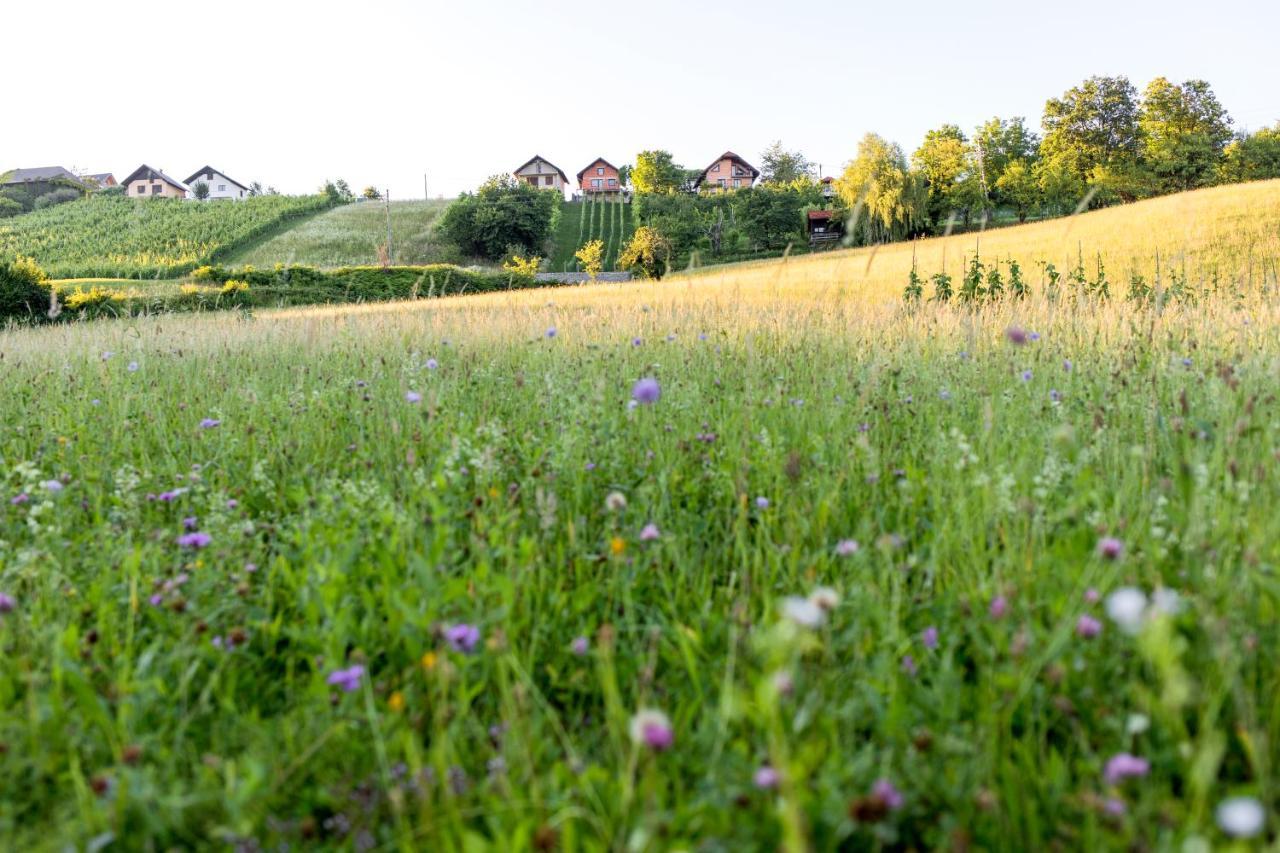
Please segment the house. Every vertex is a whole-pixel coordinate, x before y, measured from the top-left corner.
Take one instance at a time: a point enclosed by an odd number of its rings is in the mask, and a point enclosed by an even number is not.
[[[512,173],[517,180],[540,189],[556,190],[562,193],[569,183],[567,176],[563,171],[539,155],[535,156]]]
[[[112,173],[82,175],[80,179],[94,188],[99,189],[118,186],[118,182]]]
[[[833,199],[837,194],[835,184],[835,180],[832,176],[822,177],[820,182],[821,192],[824,199]]]
[[[207,198],[211,200],[224,199],[241,200],[248,197],[250,193],[249,188],[237,182],[210,166],[206,165],[185,180],[185,184],[194,189],[196,183],[202,182],[208,187],[209,191]]]
[[[618,193],[622,190],[619,177],[619,169],[602,158],[598,158],[576,175],[580,190],[585,193]]]
[[[187,198],[188,186],[144,164],[122,181],[128,196],[138,198]]]
[[[706,168],[694,183],[695,189],[704,189],[714,192],[751,187],[761,174],[759,170],[731,151],[727,151]]]
[[[15,169],[0,175],[0,189],[22,189],[33,199],[57,189],[69,187],[83,192],[89,188],[82,180],[70,171],[60,166],[53,167],[23,168]]]
[[[812,210],[807,213],[807,234],[810,246],[814,247],[825,244],[834,244],[839,242],[843,236],[844,220],[834,210]]]

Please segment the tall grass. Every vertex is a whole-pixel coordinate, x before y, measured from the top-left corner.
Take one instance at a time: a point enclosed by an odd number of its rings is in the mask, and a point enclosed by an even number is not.
[[[1280,499],[1280,302],[1274,277],[1186,304],[1032,298],[970,308],[901,302],[911,247],[889,247],[634,284],[489,294],[424,302],[86,324],[0,335],[8,495],[0,586],[13,605],[0,619],[8,663],[0,672],[0,832],[14,849],[114,842],[126,847],[263,846],[426,849],[936,849],[1115,849],[1226,845],[1215,809],[1230,795],[1256,798],[1274,826],[1278,750]],[[1277,258],[1278,184],[1145,206],[990,236],[991,257],[1052,258],[1073,247],[1138,264],[1155,249],[1236,281]],[[1130,633],[1106,615],[1106,598],[1128,586],[1159,602]],[[632,715],[643,707],[666,714],[674,741],[632,741]],[[968,239],[916,246],[922,269],[960,255]],[[1123,752],[1147,763],[1145,775],[1106,778],[1107,763]],[[629,406],[634,382],[656,377],[660,400]],[[211,536],[203,549],[178,545],[187,527]],[[1114,560],[1097,548],[1109,536],[1121,545]]]

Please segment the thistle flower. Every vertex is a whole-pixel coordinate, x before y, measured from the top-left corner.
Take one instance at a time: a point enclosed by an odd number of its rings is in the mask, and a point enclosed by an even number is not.
[[[642,339],[639,337],[634,337],[632,342],[633,347],[638,347],[642,345]]]
[[[661,388],[656,378],[650,377],[646,377],[637,381],[633,387],[632,392],[632,398],[637,402],[642,404],[649,405],[656,403],[659,399],[661,395]]]
[[[1078,636],[1085,639],[1096,637],[1101,632],[1102,623],[1098,620],[1086,614],[1080,616],[1077,622],[1075,631]]]
[[[194,516],[183,518],[183,526],[185,531],[195,531],[198,527],[198,519]]]
[[[331,672],[327,678],[327,684],[339,687],[346,692],[355,692],[359,687],[366,669],[361,665],[357,664],[345,669],[341,669]]]
[[[1098,541],[1096,548],[1097,554],[1104,559],[1113,560],[1117,560],[1122,556],[1124,548],[1122,543],[1119,539],[1112,537],[1104,537]]]
[[[772,790],[777,786],[780,779],[780,775],[777,770],[768,765],[764,765],[755,771],[753,775],[753,783],[756,788],[762,790]]]
[[[659,539],[661,534],[657,525],[653,523],[648,523],[641,531],[639,535],[640,541],[644,542],[653,541]]]
[[[640,709],[632,718],[629,729],[632,740],[639,745],[647,747],[657,752],[663,751],[671,747],[674,741],[674,733],[669,719],[663,712],[652,709]]]
[[[939,634],[938,629],[934,626],[929,626],[921,632],[921,641],[925,648],[932,650],[938,646]]]
[[[1005,596],[998,595],[991,600],[989,607],[989,613],[992,618],[999,619],[1003,617],[1008,612],[1008,602]]]
[[[198,550],[207,547],[211,542],[211,537],[208,533],[200,532],[191,532],[182,535],[177,538],[177,544],[182,547],[194,550]]]
[[[558,333],[556,327],[552,326],[546,330],[545,335],[548,339],[555,338]]]
[[[406,392],[405,397],[406,401],[411,404],[417,404],[421,402],[422,398],[421,394],[411,390]]]
[[[446,628],[444,634],[446,642],[457,652],[468,654],[474,650],[480,639],[480,630],[475,626],[463,622]]]
[[[428,358],[425,363],[425,367],[429,370],[436,370],[439,366],[438,361],[434,358]]]
[[[836,555],[842,557],[852,556],[860,550],[860,545],[856,540],[850,539],[839,540],[836,546],[835,551]]]
[[[1104,768],[1104,779],[1108,785],[1116,785],[1127,779],[1144,777],[1150,772],[1150,765],[1147,760],[1127,753],[1119,753],[1110,758]]]
[[[16,599],[7,593],[0,593],[0,614],[5,614],[10,613],[16,608]]]
[[[22,505],[28,503],[30,499],[29,495],[24,492],[16,495],[10,499],[10,504],[16,506]]]
[[[904,804],[904,798],[900,791],[887,779],[880,779],[872,786],[872,796],[876,798],[890,811],[898,811]]]
[[[1031,370],[1027,369],[1021,373],[1021,379],[1025,382],[1029,382],[1033,378],[1033,374]]]
[[[1006,331],[1006,338],[1015,345],[1020,346],[1027,343],[1027,333],[1019,327],[1011,326]]]
[[[1261,803],[1253,797],[1232,797],[1221,802],[1216,810],[1216,819],[1219,826],[1227,835],[1238,838],[1247,838],[1257,835],[1264,827],[1266,820],[1265,812]]]

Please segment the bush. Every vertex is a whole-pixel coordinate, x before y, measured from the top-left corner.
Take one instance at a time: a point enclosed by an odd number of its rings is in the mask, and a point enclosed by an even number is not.
[[[31,259],[20,257],[12,260],[0,259],[0,318],[41,317],[49,305],[50,291],[45,274]]]
[[[49,192],[40,196],[35,199],[33,206],[34,210],[40,210],[60,204],[81,199],[81,193],[73,189],[67,188],[61,188]]]
[[[672,252],[671,242],[659,231],[649,226],[642,226],[636,230],[631,240],[619,255],[618,264],[621,268],[631,271],[647,279],[660,279],[670,268]]]
[[[0,197],[0,219],[17,216],[25,211],[20,203],[9,198]]]
[[[554,215],[559,205],[557,194],[534,188],[509,176],[500,176],[489,179],[475,194],[463,193],[445,212],[438,229],[442,236],[457,246],[464,255],[498,261],[508,255],[513,247],[523,255],[539,253],[545,249],[551,237]]]

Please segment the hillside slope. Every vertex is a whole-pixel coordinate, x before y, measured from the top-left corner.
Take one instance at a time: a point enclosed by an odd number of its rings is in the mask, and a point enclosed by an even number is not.
[[[233,254],[226,261],[228,265],[250,264],[265,267],[278,263],[307,265],[325,268],[375,264],[379,262],[378,248],[386,243],[386,207],[382,203],[364,202],[341,206]],[[447,250],[435,242],[433,232],[440,216],[451,202],[443,200],[391,202],[391,214],[393,263],[399,265],[419,265],[454,260],[443,255]]]
[[[952,276],[958,289],[966,261],[978,251],[984,263],[1018,261],[1024,277],[1036,288],[1044,282],[1048,263],[1063,277],[1080,262],[1089,280],[1096,280],[1100,259],[1112,293],[1123,293],[1132,275],[1141,275],[1148,284],[1168,286],[1176,280],[1226,285],[1275,280],[1280,274],[1280,179],[1205,189],[1095,211],[1076,216],[964,235],[685,271],[680,276],[689,281],[722,280],[744,290],[767,286],[771,291],[818,297],[850,287],[858,297],[877,300],[901,295],[914,261],[922,279],[944,271]],[[926,299],[933,289],[926,283]]]
[[[599,239],[605,242],[604,270],[609,271],[616,270],[616,260],[623,246],[629,241],[634,230],[633,205],[612,201],[586,201],[564,203],[556,236],[556,248],[547,265],[550,272],[571,272],[580,271],[574,255],[580,247],[591,240]]]
[[[121,196],[97,195],[0,222],[0,255],[13,254],[33,257],[52,278],[116,277],[121,278],[170,278],[184,274],[201,264],[223,261],[230,251],[287,225],[290,221],[315,214],[330,205],[325,196],[261,196],[237,202],[199,202],[163,199],[138,200]]]

